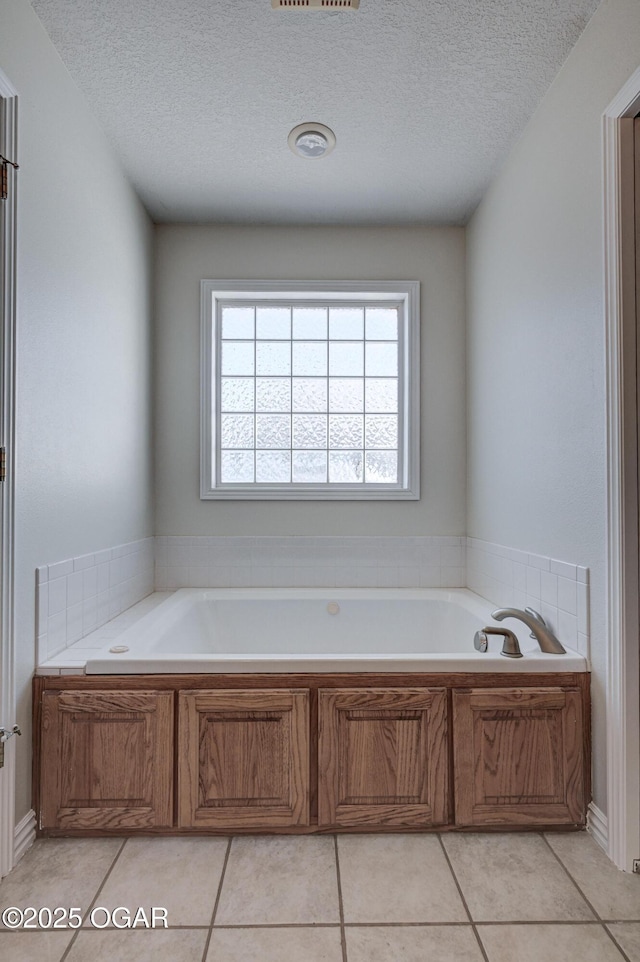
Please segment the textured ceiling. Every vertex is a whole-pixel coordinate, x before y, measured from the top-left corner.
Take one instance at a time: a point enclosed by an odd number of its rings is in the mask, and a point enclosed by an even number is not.
[[[113,142],[131,180],[154,219],[160,222],[407,224],[464,224],[598,5],[594,0],[362,0],[359,11],[335,13],[272,10],[270,0],[32,0],[33,6],[75,80]],[[289,129],[305,121],[319,121],[334,129],[338,146],[323,160],[300,160],[287,147]]]

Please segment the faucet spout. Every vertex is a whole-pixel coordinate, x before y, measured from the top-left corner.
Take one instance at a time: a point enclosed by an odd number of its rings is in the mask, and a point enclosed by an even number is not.
[[[566,653],[566,650],[548,626],[527,612],[519,609],[511,608],[496,609],[492,614],[492,618],[498,621],[502,621],[507,618],[513,618],[519,620],[527,626],[535,637],[541,650],[546,653],[561,654]]]

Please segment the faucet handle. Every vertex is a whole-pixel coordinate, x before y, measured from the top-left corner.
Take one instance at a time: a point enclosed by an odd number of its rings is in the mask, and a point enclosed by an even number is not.
[[[487,628],[476,631],[474,638],[474,646],[478,651],[482,652],[486,652],[488,649],[488,645]]]
[[[519,644],[518,639],[514,632],[508,629],[503,629],[504,637],[503,647],[501,653],[504,656],[512,658],[522,658],[523,656]]]
[[[474,634],[474,645],[476,649],[482,652],[486,652],[488,648],[488,636],[493,635],[502,636],[504,639],[503,647],[501,653],[504,657],[519,658],[523,657],[517,637],[514,632],[506,628],[485,627]]]

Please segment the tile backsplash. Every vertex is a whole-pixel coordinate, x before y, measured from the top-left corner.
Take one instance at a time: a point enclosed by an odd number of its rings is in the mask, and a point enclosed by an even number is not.
[[[540,612],[549,625],[563,642],[589,657],[589,570],[585,567],[475,539],[468,538],[466,556],[467,563],[466,582],[470,589],[500,607],[531,607]]]
[[[322,537],[156,537],[156,589],[163,590],[184,587],[465,587],[465,537]]]
[[[154,591],[154,538],[149,538],[36,568],[36,612],[37,664],[45,661],[115,617]]]
[[[37,655],[39,665],[80,640],[153,592],[188,587],[404,587],[445,588],[468,587],[497,606],[532,607],[539,611],[561,640],[589,657],[589,569],[472,538],[458,537],[269,537],[161,536],[134,542],[38,568],[36,572]]]

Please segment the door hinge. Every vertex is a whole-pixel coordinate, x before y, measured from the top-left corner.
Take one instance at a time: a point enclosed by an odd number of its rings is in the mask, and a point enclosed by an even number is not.
[[[12,166],[15,170],[19,169],[19,165],[0,154],[0,199],[5,200],[8,196],[8,167]]]
[[[6,449],[4,446],[0,448],[0,482],[4,482],[6,479]]]

